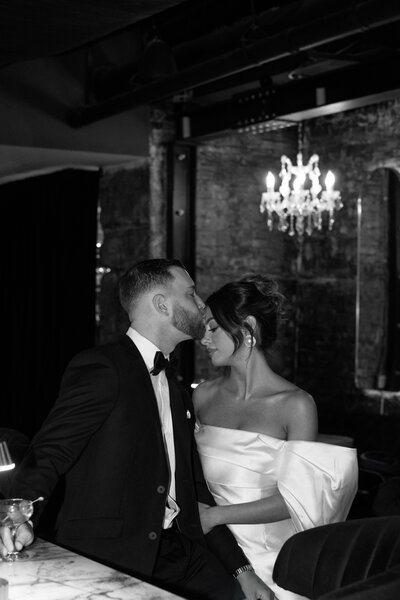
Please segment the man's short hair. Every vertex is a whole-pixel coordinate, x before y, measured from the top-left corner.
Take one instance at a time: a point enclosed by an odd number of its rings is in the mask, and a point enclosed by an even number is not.
[[[130,267],[122,276],[119,281],[119,296],[121,304],[125,311],[129,314],[135,303],[141,295],[154,287],[172,282],[174,277],[170,270],[173,267],[179,267],[185,269],[182,263],[176,259],[147,259],[139,262]]]

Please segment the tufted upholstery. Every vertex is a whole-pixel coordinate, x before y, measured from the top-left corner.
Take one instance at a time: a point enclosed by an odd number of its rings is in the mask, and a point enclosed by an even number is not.
[[[360,583],[356,583],[324,595],[319,598],[319,600],[398,600],[400,596],[400,567],[396,567],[378,575],[371,577]]]
[[[273,577],[277,584],[284,588],[313,600],[398,600],[400,596],[400,516],[357,519],[318,527],[296,534],[285,542],[279,554],[274,567]]]

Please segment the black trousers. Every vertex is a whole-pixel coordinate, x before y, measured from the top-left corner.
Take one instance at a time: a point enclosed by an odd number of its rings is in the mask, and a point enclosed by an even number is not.
[[[171,528],[163,531],[159,552],[152,578],[155,583],[189,600],[242,600],[244,595],[239,584],[225,569],[216,557],[206,548],[188,539],[175,528]]]

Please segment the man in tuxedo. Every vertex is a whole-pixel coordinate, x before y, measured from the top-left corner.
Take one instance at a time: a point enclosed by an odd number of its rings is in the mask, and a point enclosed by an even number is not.
[[[215,504],[204,480],[193,437],[194,417],[189,394],[170,373],[169,355],[180,341],[202,338],[204,303],[197,294],[192,279],[178,260],[154,259],[137,263],[122,276],[119,286],[120,300],[129,317],[130,326],[126,334],[113,342],[81,352],[72,359],[63,376],[58,399],[32,444],[14,479],[12,495],[32,499],[41,496],[49,498],[61,475],[65,475],[65,498],[57,520],[57,542],[85,555],[158,584],[192,600],[269,599],[268,588],[258,579],[228,528],[219,526],[204,536],[201,527],[197,503]],[[17,549],[32,542],[33,532],[28,525],[18,531]],[[0,548],[3,553],[11,547],[6,527]]]

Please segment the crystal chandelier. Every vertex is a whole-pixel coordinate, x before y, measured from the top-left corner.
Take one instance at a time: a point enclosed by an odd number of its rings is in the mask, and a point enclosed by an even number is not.
[[[297,156],[297,166],[293,165],[292,161],[284,154],[281,158],[281,170],[279,174],[281,181],[279,191],[275,191],[275,178],[272,172],[268,172],[266,178],[267,191],[262,194],[260,209],[261,213],[267,212],[267,226],[271,231],[275,220],[279,231],[288,232],[291,237],[297,233],[300,237],[306,233],[310,236],[314,229],[322,230],[323,214],[327,213],[329,230],[331,230],[334,223],[334,211],[343,207],[339,191],[334,190],[335,177],[332,171],[328,171],[325,180],[325,191],[321,186],[319,181],[321,173],[318,166],[319,158],[318,154],[313,154],[307,164],[303,164],[302,145],[302,128],[300,123],[299,128],[299,150]]]

